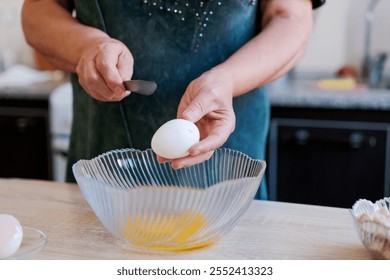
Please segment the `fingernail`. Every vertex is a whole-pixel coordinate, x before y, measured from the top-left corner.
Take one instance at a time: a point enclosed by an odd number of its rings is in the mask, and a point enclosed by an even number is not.
[[[183,168],[184,166],[176,164],[175,166],[175,164],[171,164],[171,167],[175,170],[177,170]]]
[[[200,154],[200,151],[198,150],[191,150],[190,153],[191,156],[196,156]]]
[[[157,161],[160,163],[165,163],[171,161],[167,159],[157,158]]]

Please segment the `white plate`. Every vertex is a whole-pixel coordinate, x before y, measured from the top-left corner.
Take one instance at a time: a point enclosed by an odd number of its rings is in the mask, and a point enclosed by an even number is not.
[[[24,259],[33,254],[39,251],[43,248],[47,241],[47,237],[45,233],[40,230],[31,227],[23,226],[23,239],[21,245],[17,251],[16,252],[16,253],[6,259],[12,260],[13,259]]]

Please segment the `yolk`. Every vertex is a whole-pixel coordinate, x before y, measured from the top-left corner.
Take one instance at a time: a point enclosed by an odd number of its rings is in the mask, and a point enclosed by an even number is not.
[[[127,240],[138,247],[145,247],[157,250],[167,250],[171,251],[188,250],[204,247],[212,244],[212,242],[208,242],[194,243],[191,239],[195,234],[201,230],[203,226],[207,223],[207,219],[200,213],[195,213],[192,211],[186,211],[179,214],[173,214],[161,216],[146,217],[142,216],[133,218],[129,217],[127,223],[124,234]]]

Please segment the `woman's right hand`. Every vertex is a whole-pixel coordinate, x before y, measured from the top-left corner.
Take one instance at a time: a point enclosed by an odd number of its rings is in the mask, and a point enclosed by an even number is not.
[[[130,80],[132,76],[134,60],[132,55],[126,46],[120,41],[110,38],[102,38],[91,42],[90,42],[85,46],[76,69],[80,84],[89,95],[98,100],[103,101],[118,101],[126,97],[129,93],[125,88],[123,84],[123,80]]]

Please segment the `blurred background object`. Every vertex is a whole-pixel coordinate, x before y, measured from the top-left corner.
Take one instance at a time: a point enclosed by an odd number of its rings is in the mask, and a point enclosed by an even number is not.
[[[308,45],[305,55],[295,69],[295,74],[299,76],[308,76],[320,73],[335,73],[342,67],[346,65],[350,66],[360,71],[365,52],[366,22],[367,14],[371,0],[327,0],[326,4],[317,11],[316,19],[313,34]],[[386,0],[377,2],[375,9],[372,9],[372,15],[375,19],[375,23],[373,24],[369,35],[370,39],[370,56],[375,57],[382,53],[390,53],[390,38],[389,34],[390,18],[390,1]],[[387,60],[383,70],[383,77],[390,77],[390,64]]]
[[[67,74],[54,68],[44,57],[29,46],[25,39],[21,24],[21,11],[23,0],[0,0],[0,128],[3,137],[0,141],[0,148],[4,151],[0,156],[0,177],[13,177],[56,180],[57,181],[64,181],[65,175],[66,155],[72,117],[71,105],[72,99],[72,93]],[[20,159],[24,159],[23,164]]]
[[[21,25],[21,18],[20,13],[23,0],[0,0],[0,43],[1,59],[4,70],[9,68],[14,64],[24,64],[30,66],[35,66],[32,50],[25,41],[23,31]]]

